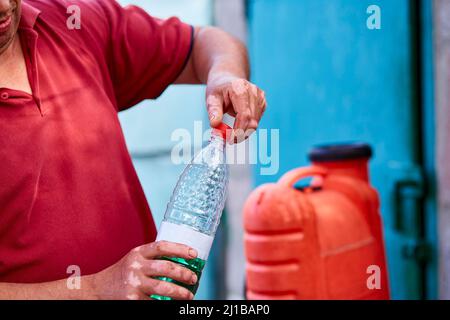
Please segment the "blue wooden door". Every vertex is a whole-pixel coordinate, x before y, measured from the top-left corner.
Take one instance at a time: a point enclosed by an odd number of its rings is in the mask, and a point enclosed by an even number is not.
[[[295,167],[307,164],[306,154],[312,145],[333,142],[360,141],[369,142],[374,149],[375,155],[371,163],[371,181],[380,193],[392,297],[396,299],[418,299],[424,296],[424,261],[420,255],[423,248],[421,238],[422,221],[421,202],[422,183],[419,106],[416,91],[416,77],[414,48],[413,9],[411,0],[248,0],[248,8],[253,78],[268,94],[268,108],[261,127],[280,129],[280,173],[275,176],[260,176],[258,166],[254,172],[256,184],[274,181],[285,172]],[[375,3],[381,8],[381,30],[370,30],[367,26],[367,7]]]

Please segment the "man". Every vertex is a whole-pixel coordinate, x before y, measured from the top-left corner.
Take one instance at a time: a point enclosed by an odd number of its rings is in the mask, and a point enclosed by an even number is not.
[[[222,31],[211,27],[193,28],[174,18],[165,21],[153,18],[137,7],[123,8],[113,0],[0,0],[0,299],[147,299],[151,293],[179,299],[193,299],[192,293],[180,286],[154,279],[155,276],[166,276],[185,283],[194,283],[198,280],[192,272],[173,263],[155,259],[161,256],[196,257],[195,250],[179,244],[163,242],[155,243],[156,230],[145,198],[128,153],[118,119],[118,112],[147,99],[155,99],[172,83],[207,84],[207,105],[211,127],[221,123],[224,112],[236,116],[234,129],[256,129],[266,106],[263,91],[247,81],[249,75],[246,49],[242,44]],[[75,3],[81,10],[81,29],[71,30],[67,27],[67,8]],[[72,265],[79,266],[82,274],[80,290],[70,290],[67,285],[67,268]],[[238,142],[244,138],[234,134],[234,140]]]

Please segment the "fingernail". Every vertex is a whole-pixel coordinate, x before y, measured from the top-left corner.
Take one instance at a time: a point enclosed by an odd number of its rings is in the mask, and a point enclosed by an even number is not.
[[[195,258],[197,256],[197,252],[193,249],[189,249],[189,256],[193,258]]]
[[[198,279],[196,275],[194,273],[191,278],[191,283],[193,284],[197,283]]]
[[[228,140],[229,144],[234,144],[235,140],[235,134],[234,130],[232,130],[230,135],[229,136]]]
[[[216,113],[210,113],[209,116],[210,120],[214,120],[216,117]]]

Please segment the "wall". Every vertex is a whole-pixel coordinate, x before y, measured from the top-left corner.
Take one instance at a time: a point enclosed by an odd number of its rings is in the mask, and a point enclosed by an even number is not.
[[[435,91],[436,103],[437,139],[438,196],[438,201],[439,215],[438,219],[439,231],[439,255],[440,259],[439,268],[440,299],[450,299],[450,190],[450,168],[449,164],[450,154],[450,49],[450,1],[446,0],[434,0],[434,7],[435,49],[435,79],[436,87]]]

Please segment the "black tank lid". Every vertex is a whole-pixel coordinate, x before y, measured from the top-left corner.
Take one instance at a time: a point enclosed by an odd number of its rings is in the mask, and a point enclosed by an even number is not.
[[[309,153],[309,157],[310,161],[315,162],[328,162],[333,161],[352,160],[364,158],[370,158],[372,155],[372,149],[369,144],[356,142],[357,143],[330,144],[326,145],[322,145],[314,147]]]

